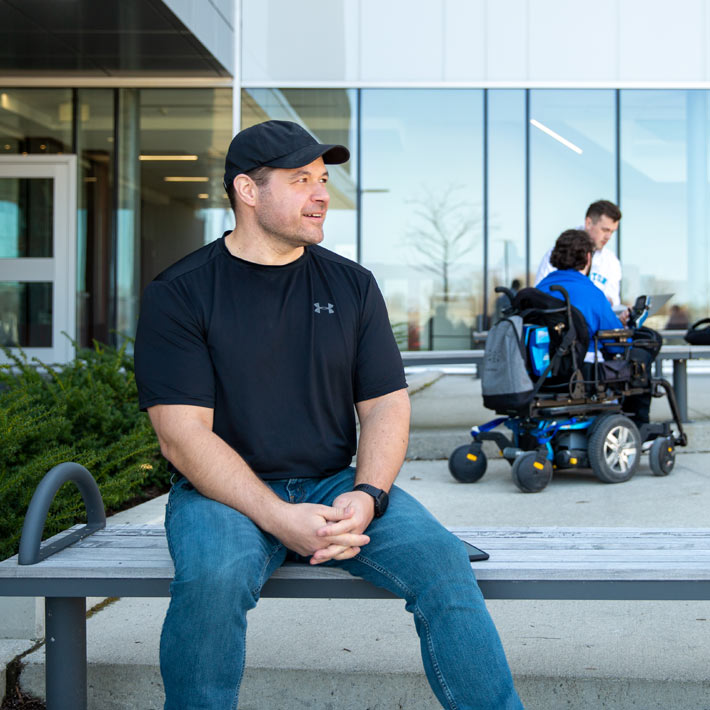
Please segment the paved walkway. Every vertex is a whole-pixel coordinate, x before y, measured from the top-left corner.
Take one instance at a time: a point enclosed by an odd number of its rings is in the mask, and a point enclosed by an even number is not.
[[[710,710],[710,684],[706,670],[710,661],[710,602],[583,602],[495,600],[488,604],[504,642],[520,694],[529,710],[669,710]],[[398,600],[294,600],[266,599],[250,615],[247,667],[239,709],[245,710],[291,710],[299,708],[350,710],[429,710],[438,707],[424,679],[413,621]],[[450,477],[445,460],[407,460],[397,483],[423,501],[444,524],[501,525],[707,526],[710,520],[710,471],[707,464],[708,421],[692,424],[690,453],[680,453],[673,474],[664,478],[652,477],[645,462],[633,480],[620,485],[603,485],[590,474],[557,475],[545,492],[534,495],[521,494],[511,481],[509,464],[499,459],[491,460],[488,472],[477,484],[461,485]],[[162,689],[157,662],[159,632],[167,599],[127,599],[112,603],[88,620],[90,707],[102,710],[145,710],[162,708]],[[437,442],[443,456],[448,455],[448,438],[465,444],[469,425],[492,418],[480,405],[479,383],[468,376],[428,372],[411,375],[413,426],[411,451],[422,459],[428,443]],[[710,420],[710,377],[698,376],[689,387],[692,416]],[[29,655],[21,678],[24,689],[43,694],[43,651]],[[150,522],[161,519],[163,500],[115,516],[114,522]]]

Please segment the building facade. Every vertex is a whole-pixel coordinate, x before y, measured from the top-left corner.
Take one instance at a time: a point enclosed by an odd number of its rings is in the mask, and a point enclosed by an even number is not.
[[[618,202],[623,212],[620,231],[610,244],[623,265],[622,300],[630,303],[638,294],[674,294],[652,323],[665,328],[673,309],[675,324],[709,315],[708,186],[710,99],[710,10],[704,1],[603,0],[568,3],[561,0],[300,0],[74,0],[0,0],[0,210],[0,343],[55,361],[71,357],[72,343],[115,342],[133,335],[143,287],[165,266],[232,228],[233,221],[221,183],[224,153],[235,130],[269,118],[297,120],[322,141],[348,144],[353,159],[331,170],[332,199],[324,245],[373,270],[387,299],[393,327],[402,349],[470,348],[474,331],[487,328],[497,309],[495,286],[532,283],[540,259],[562,230],[582,224],[587,204],[601,198]]]

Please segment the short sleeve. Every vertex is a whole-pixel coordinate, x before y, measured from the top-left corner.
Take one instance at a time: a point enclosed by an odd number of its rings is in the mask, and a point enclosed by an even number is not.
[[[610,298],[614,307],[620,305],[620,289],[622,273],[621,272],[621,266],[619,261],[615,256],[610,264],[609,293],[607,294]]]
[[[359,333],[354,375],[354,391],[355,403],[384,395],[407,387],[401,355],[396,343],[383,297],[372,275],[364,301]]]
[[[143,296],[135,343],[135,368],[140,408],[144,409],[157,404],[187,404],[209,407],[214,407],[214,371],[205,338],[205,329],[195,314],[170,282],[153,281],[146,289]]]

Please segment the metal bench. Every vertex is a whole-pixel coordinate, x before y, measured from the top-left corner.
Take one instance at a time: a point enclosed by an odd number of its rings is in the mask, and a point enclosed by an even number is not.
[[[664,360],[671,360],[673,364],[673,385],[682,423],[688,421],[687,361],[695,359],[710,359],[710,346],[682,344],[684,345],[663,345],[656,359],[657,364]],[[470,350],[409,351],[401,352],[402,359],[405,366],[426,366],[468,364],[474,364],[478,367],[483,362],[484,356],[484,349]]]
[[[102,512],[90,498],[99,494],[89,474],[77,464],[61,464],[42,481],[54,476],[41,495],[50,500],[64,481],[78,482],[89,511],[88,525],[63,532],[42,545],[27,526],[20,551],[21,565],[17,555],[0,563],[0,596],[37,596],[46,597],[46,693],[48,710],[85,710],[87,706],[86,683],[86,596],[136,597],[167,597],[174,571],[162,526],[119,525],[106,527]],[[488,561],[472,563],[482,592],[489,599],[588,599],[710,600],[710,529],[554,528],[499,528],[457,527],[451,532],[491,553]],[[264,586],[262,597],[355,598],[391,598],[390,593],[341,570],[290,563],[280,568]],[[27,516],[35,526],[44,508],[44,502]]]

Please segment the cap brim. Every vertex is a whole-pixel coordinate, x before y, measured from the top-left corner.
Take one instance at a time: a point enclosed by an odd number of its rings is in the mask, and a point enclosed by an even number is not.
[[[290,169],[302,167],[309,164],[321,156],[326,164],[341,164],[347,162],[350,157],[350,153],[348,149],[341,145],[313,144],[302,148],[265,164],[270,167]]]

